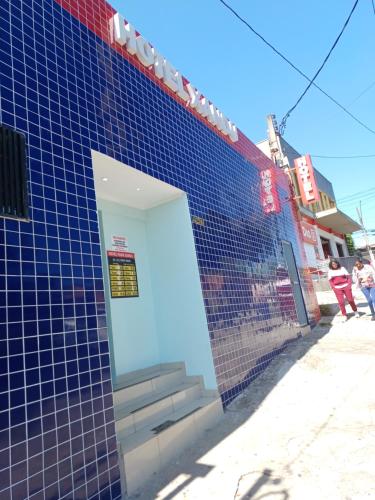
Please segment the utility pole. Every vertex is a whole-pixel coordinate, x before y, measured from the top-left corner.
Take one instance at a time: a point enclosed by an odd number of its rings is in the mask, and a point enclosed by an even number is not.
[[[268,115],[267,117],[269,148],[270,146],[271,157],[274,163],[279,167],[281,162],[282,157],[282,153],[279,135],[278,125],[277,124],[275,115]]]
[[[360,206],[356,208],[359,220],[362,230],[366,246],[370,256],[371,263],[375,266],[375,260],[369,241],[368,233],[367,230],[364,225],[362,210],[362,203],[360,200]]]
[[[289,160],[287,156],[283,153],[281,142],[280,133],[275,114],[267,115],[267,123],[268,139],[271,156],[271,159],[276,166],[283,169],[288,178],[291,191],[291,195],[294,200],[296,200],[296,194],[291,172],[292,168],[289,164]]]
[[[267,116],[267,122],[268,138],[271,155],[272,160],[278,167],[283,168],[289,167],[288,158],[283,154],[280,138],[280,134],[278,125],[276,119],[275,115],[271,114]]]

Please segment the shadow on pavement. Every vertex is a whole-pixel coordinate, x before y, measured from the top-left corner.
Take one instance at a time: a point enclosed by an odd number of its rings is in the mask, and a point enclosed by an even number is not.
[[[290,495],[286,489],[278,489],[283,487],[282,486],[283,479],[273,475],[273,471],[270,469],[264,469],[245,493],[242,493],[241,488],[241,482],[249,474],[245,474],[240,477],[234,497],[234,499],[247,500],[256,500],[265,499],[268,497],[274,500],[288,500]],[[277,487],[274,490],[262,493],[263,486],[272,487],[273,486]]]
[[[171,500],[196,479],[205,478],[214,467],[213,465],[199,463],[200,459],[249,419],[276,385],[305,354],[328,333],[332,325],[333,317],[323,317],[317,326],[308,334],[289,343],[281,353],[272,360],[265,370],[258,375],[248,386],[226,409],[222,419],[215,428],[205,432],[198,442],[193,442],[191,448],[184,451],[180,459],[173,461],[162,471],[149,480],[139,492],[125,498],[130,500],[135,499],[150,500],[154,499]],[[239,487],[245,474],[238,479],[237,485],[233,483],[233,499],[253,499],[260,500],[268,497],[270,493],[262,494],[260,490],[266,484],[270,484],[273,480],[275,485],[280,484],[279,488],[271,495],[274,500],[287,500],[289,496],[288,492],[281,487],[282,478],[272,477],[272,470],[266,469],[262,472],[258,470],[259,477],[255,478],[247,492],[238,496]],[[255,474],[255,471],[247,474]],[[173,486],[169,485],[173,480]]]

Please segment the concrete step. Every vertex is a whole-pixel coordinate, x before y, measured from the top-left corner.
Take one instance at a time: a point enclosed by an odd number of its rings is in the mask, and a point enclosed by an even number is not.
[[[221,399],[217,396],[216,391],[204,391],[202,396],[167,415],[160,417],[149,423],[129,436],[125,430],[118,433],[119,452],[123,478],[126,482],[126,487],[128,494],[134,493],[153,474],[158,472],[196,440],[208,429],[214,426],[223,413]]]
[[[156,392],[160,392],[180,383],[186,377],[185,367],[183,363],[167,363],[140,370],[118,376],[114,386],[113,398],[115,406],[130,402],[137,399],[148,396]]]
[[[187,404],[202,396],[203,388],[199,377],[187,377],[184,381],[171,387],[159,392],[153,392],[135,400],[116,405],[115,408],[116,432],[125,435],[130,435],[147,425],[147,424],[172,413]]]

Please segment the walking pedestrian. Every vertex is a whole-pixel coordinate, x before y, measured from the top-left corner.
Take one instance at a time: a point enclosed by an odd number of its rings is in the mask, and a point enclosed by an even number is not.
[[[373,321],[375,321],[375,273],[374,269],[371,265],[362,263],[362,260],[358,259],[354,266],[352,275],[353,281],[356,285],[362,291],[365,296],[369,306]]]
[[[352,294],[352,280],[350,275],[348,272],[337,260],[332,259],[329,264],[328,279],[331,287],[335,294],[338,301],[339,306],[345,321],[348,319],[348,318],[345,306],[345,296],[354,313],[356,318],[359,318],[359,314]]]

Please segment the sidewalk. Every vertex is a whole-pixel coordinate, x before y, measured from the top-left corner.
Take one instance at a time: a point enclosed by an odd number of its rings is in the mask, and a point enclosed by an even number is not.
[[[230,405],[221,423],[188,451],[161,476],[150,482],[135,498],[146,500],[156,499],[219,500],[245,499],[288,500],[354,500],[375,499],[375,324],[366,316],[343,323],[340,317],[324,318],[312,333],[290,345],[249,387],[246,392]],[[361,307],[363,314],[369,308]]]

